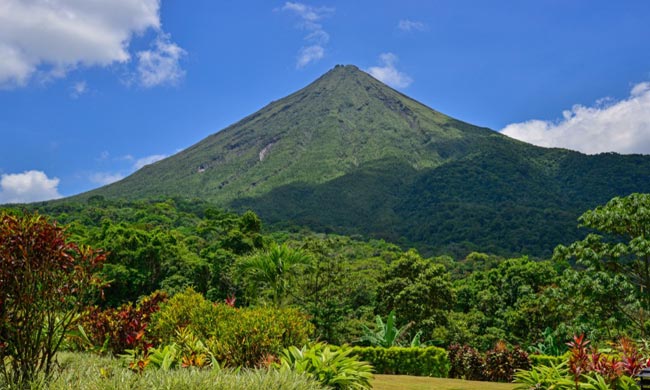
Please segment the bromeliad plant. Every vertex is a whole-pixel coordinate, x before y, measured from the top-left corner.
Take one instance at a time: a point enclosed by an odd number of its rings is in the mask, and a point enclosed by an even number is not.
[[[356,389],[363,390],[372,388],[370,384],[373,367],[368,363],[357,360],[354,356],[350,356],[351,350],[346,346],[333,349],[322,342],[304,346],[300,349],[292,346],[284,350],[280,356],[280,363],[273,365],[283,371],[292,371],[310,376],[326,386],[336,389]]]

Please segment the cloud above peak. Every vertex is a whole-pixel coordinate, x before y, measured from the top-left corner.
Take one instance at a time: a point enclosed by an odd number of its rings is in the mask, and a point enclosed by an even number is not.
[[[11,174],[4,174],[0,176],[0,204],[11,203],[26,203],[60,198],[62,196],[58,191],[59,178],[54,178],[50,179],[43,171],[32,170],[21,173]]]
[[[503,134],[535,145],[547,147],[560,147],[579,151],[589,154],[608,152],[650,154],[650,82],[642,82],[632,87],[629,97],[618,101],[609,98],[601,99],[592,107],[576,105],[562,113],[562,119],[554,121],[536,120],[510,124],[501,130]]]
[[[406,74],[397,70],[396,65],[399,59],[395,54],[389,52],[387,53],[382,53],[379,58],[381,65],[368,68],[368,73],[380,81],[384,82],[384,83],[396,88],[406,88],[413,82],[412,78]]]
[[[39,1],[29,0],[1,0],[0,6],[0,86],[7,88],[25,86],[36,74],[44,79],[63,77],[70,71],[81,66],[107,66],[117,63],[128,63],[132,56],[129,50],[129,44],[132,37],[151,29],[162,35],[160,16],[160,0],[96,0],[92,1],[62,0]]]
[[[427,26],[425,23],[408,19],[401,19],[398,23],[398,29],[399,29],[406,32],[419,31],[425,31],[427,30]]]
[[[314,7],[296,2],[286,2],[281,10],[287,12],[292,12],[300,18],[298,25],[299,28],[308,32],[304,39],[307,44],[300,49],[298,55],[296,63],[296,67],[300,69],[311,63],[317,62],[325,56],[325,45],[329,42],[330,36],[318,21],[334,14],[335,9],[328,7]]]

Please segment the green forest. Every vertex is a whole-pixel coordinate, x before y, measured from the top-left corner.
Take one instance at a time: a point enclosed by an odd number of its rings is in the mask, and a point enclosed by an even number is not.
[[[516,356],[557,361],[588,344],[608,348],[621,340],[645,340],[650,329],[650,299],[646,292],[650,282],[650,194],[632,194],[586,211],[576,222],[589,234],[568,245],[558,245],[548,259],[533,259],[524,254],[507,258],[475,251],[460,259],[449,256],[425,257],[414,249],[404,249],[390,242],[294,229],[282,231],[265,229],[263,222],[253,211],[236,214],[216,208],[208,202],[171,199],[164,201],[115,201],[96,196],[82,202],[53,203],[2,210],[4,230],[33,218],[60,231],[62,241],[71,242],[90,268],[75,264],[102,294],[83,294],[76,303],[79,310],[59,331],[76,329],[76,336],[62,338],[63,349],[91,351],[119,355],[130,354],[130,368],[137,370],[153,364],[163,348],[190,348],[181,365],[201,367],[211,360],[227,367],[258,367],[274,363],[284,347],[283,364],[291,365],[291,347],[299,348],[311,339],[310,350],[293,350],[295,355],[334,353],[329,346],[355,346],[359,355],[379,366],[377,355],[366,348],[421,348],[445,352],[445,369],[433,364],[436,373],[409,367],[400,372],[488,380],[512,380],[516,368],[530,368],[530,364],[518,366]],[[7,308],[18,297],[11,293],[7,267],[0,285],[5,290],[0,300],[4,339],[9,341],[18,315]],[[490,371],[490,357],[508,350],[510,372],[501,376]],[[3,263],[27,246],[11,241],[9,229],[2,234]],[[12,354],[5,340],[0,349],[5,359]],[[238,335],[252,343],[245,348],[238,346]],[[55,315],[67,312],[60,306]],[[396,373],[393,366],[384,373]]]

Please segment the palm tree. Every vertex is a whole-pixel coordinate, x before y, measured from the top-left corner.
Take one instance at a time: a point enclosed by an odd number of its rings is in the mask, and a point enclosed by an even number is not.
[[[264,289],[270,293],[271,301],[274,306],[282,306],[285,298],[290,288],[291,280],[302,267],[309,265],[310,261],[310,257],[302,250],[290,248],[284,244],[280,245],[274,243],[266,250],[258,252],[251,256],[244,258],[237,263],[237,267],[239,272],[249,284],[249,288],[257,291]]]

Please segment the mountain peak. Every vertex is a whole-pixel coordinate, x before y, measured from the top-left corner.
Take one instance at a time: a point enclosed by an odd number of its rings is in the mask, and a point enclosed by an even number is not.
[[[354,65],[342,65],[340,64],[335,66],[320,77],[311,84],[309,85],[317,85],[325,83],[334,83],[337,85],[342,82],[357,80],[360,82],[365,78],[367,82],[373,79],[365,72]]]

